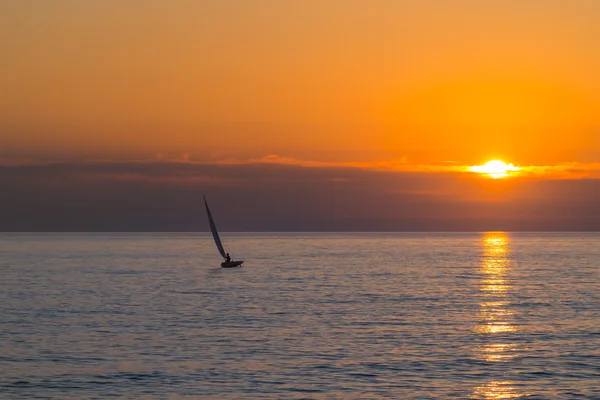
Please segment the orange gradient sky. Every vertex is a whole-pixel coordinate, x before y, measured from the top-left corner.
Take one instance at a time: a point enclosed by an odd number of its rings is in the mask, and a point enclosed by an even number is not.
[[[500,215],[514,222],[507,228],[572,229],[600,229],[600,218],[590,200],[600,193],[600,11],[599,0],[382,0],[376,1],[346,0],[258,1],[226,0],[52,1],[16,0],[0,2],[0,164],[5,172],[0,187],[5,193],[21,193],[5,212],[12,229],[42,229],[35,223],[22,225],[23,217],[38,206],[24,202],[20,196],[43,196],[33,189],[43,187],[50,192],[71,183],[74,197],[92,182],[107,190],[122,190],[110,202],[120,207],[128,188],[117,189],[119,182],[164,185],[150,193],[173,193],[173,188],[193,187],[201,192],[220,191],[225,205],[228,191],[260,188],[271,195],[265,201],[275,202],[283,181],[297,179],[305,194],[320,190],[326,200],[326,182],[361,182],[361,189],[381,196],[380,220],[406,221],[387,199],[398,194],[399,205],[431,204],[429,215],[440,218],[418,229],[489,229],[482,220],[502,229]],[[497,159],[515,166],[509,173],[477,174],[473,166]],[[483,208],[469,215],[471,225],[447,219],[470,208],[475,202]],[[249,220],[243,226],[230,223],[230,229],[262,229]],[[530,215],[542,202],[548,202],[543,215]],[[378,225],[357,225],[347,229],[377,229]],[[358,204],[346,204],[347,215],[360,208]],[[49,178],[41,186],[33,171]],[[91,201],[81,215],[96,212]],[[519,223],[524,216],[531,217],[533,226]],[[578,193],[585,198],[573,200],[567,192]],[[576,215],[560,214],[579,206]],[[248,170],[261,171],[256,177],[244,173]],[[599,226],[586,222],[592,214]],[[46,215],[57,214],[50,206]]]
[[[189,154],[193,158],[237,156],[262,157],[270,154],[314,160],[359,161],[406,158],[411,162],[427,163],[450,160],[469,165],[497,158],[525,165],[597,160],[600,156],[600,114],[598,104],[600,89],[600,3],[594,0],[384,1],[172,1],[119,1],[85,2],[70,0],[46,2],[27,0],[0,3],[0,38],[2,49],[0,115],[2,155],[136,157]]]

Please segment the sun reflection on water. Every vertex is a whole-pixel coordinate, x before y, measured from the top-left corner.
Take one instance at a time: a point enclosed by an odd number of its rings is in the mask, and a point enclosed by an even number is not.
[[[489,362],[508,361],[514,357],[514,355],[510,353],[515,349],[515,344],[503,344],[500,343],[496,344],[488,344],[483,346],[479,349],[484,359]]]
[[[480,282],[480,289],[482,300],[480,303],[480,323],[476,329],[478,333],[514,332],[516,329],[512,322],[513,313],[509,308],[508,293],[511,288],[510,283],[507,278],[510,266],[509,248],[508,244],[509,238],[507,234],[500,232],[494,232],[492,233],[486,233],[483,238],[483,254],[480,272],[483,276]]]
[[[484,385],[477,387],[475,392],[476,398],[493,399],[507,399],[520,398],[524,396],[523,394],[518,392],[516,388],[512,386],[514,383],[507,381],[502,381],[498,382],[489,382]]]
[[[476,353],[481,360],[492,363],[509,362],[516,356],[516,345],[507,342],[506,335],[518,331],[514,321],[514,313],[510,308],[510,299],[509,295],[512,287],[509,277],[510,267],[509,236],[505,233],[499,232],[485,233],[482,240],[483,254],[480,270],[482,276],[480,283],[479,323],[474,330],[485,340],[485,344],[476,346]],[[518,392],[510,381],[491,381],[475,388],[473,397],[487,399],[507,399],[520,397],[524,394]]]

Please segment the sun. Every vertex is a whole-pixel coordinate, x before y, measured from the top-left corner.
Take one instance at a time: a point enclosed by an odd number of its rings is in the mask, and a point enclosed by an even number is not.
[[[469,167],[469,171],[475,172],[486,175],[490,177],[495,179],[507,177],[512,173],[520,170],[520,168],[515,166],[511,163],[512,164],[506,164],[505,162],[498,160],[492,160],[483,165],[479,166],[473,166]]]

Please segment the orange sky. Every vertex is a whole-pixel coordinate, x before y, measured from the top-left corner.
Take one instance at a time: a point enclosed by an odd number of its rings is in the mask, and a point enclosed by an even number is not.
[[[329,231],[600,230],[600,19],[599,0],[127,0],[10,0],[0,2],[0,230],[19,231],[171,231],[208,229],[201,196],[208,196],[223,230],[272,231],[290,230]],[[491,159],[513,164],[506,172],[500,162],[480,167]]]
[[[462,0],[368,1],[351,0],[255,1],[115,1],[83,2],[75,0],[38,1],[24,0],[0,2],[0,47],[4,58],[0,66],[0,158],[152,158],[161,153],[164,157],[219,160],[233,158],[255,159],[271,155],[324,162],[372,161],[405,159],[410,165],[450,161],[470,166],[496,157],[520,165],[553,165],[559,163],[589,163],[600,160],[600,2],[593,0]]]

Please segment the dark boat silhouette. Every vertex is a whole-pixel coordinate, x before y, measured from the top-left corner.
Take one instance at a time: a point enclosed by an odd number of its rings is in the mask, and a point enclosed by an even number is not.
[[[224,262],[220,263],[222,268],[232,268],[241,266],[244,262],[243,260],[235,261],[231,260],[229,254],[225,252],[224,248],[221,241],[215,224],[213,219],[208,205],[205,196],[203,196],[211,230],[216,246],[219,252],[224,259]]]

